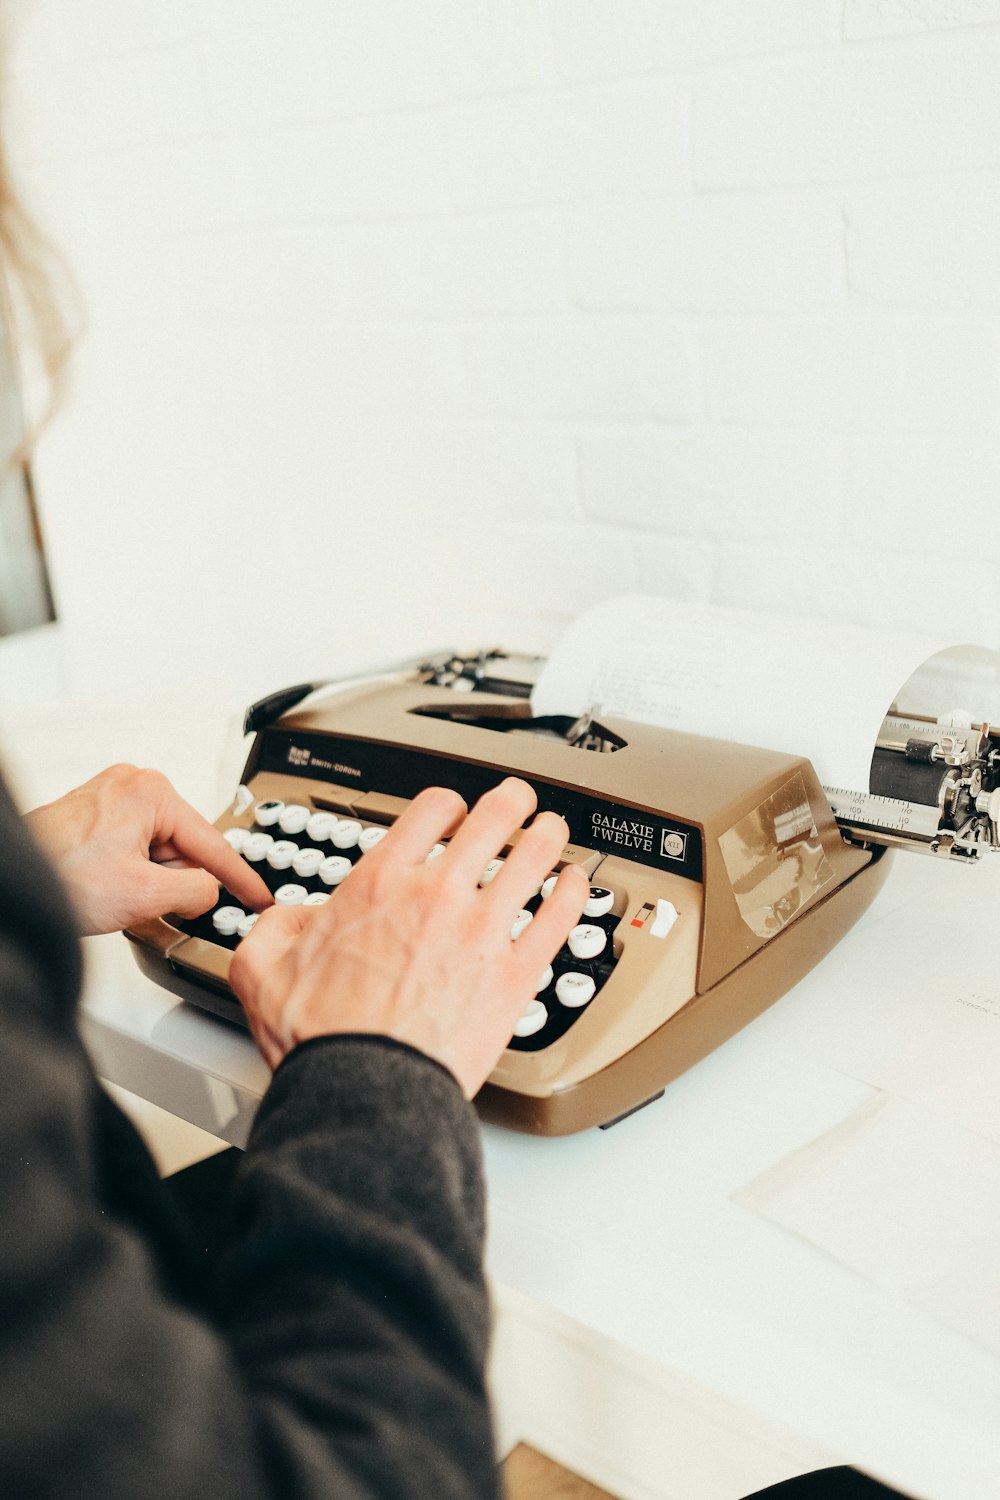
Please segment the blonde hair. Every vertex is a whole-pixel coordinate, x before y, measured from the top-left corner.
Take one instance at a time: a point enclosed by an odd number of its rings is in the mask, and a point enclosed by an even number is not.
[[[23,376],[26,364],[42,378],[37,411],[32,411],[24,441],[12,457],[14,462],[24,462],[34,439],[59,404],[67,382],[71,353],[82,327],[81,303],[78,290],[65,260],[26,209],[14,179],[7,148],[7,83],[10,49],[9,4],[0,4],[0,217],[0,301],[8,326],[7,341],[11,346],[12,377]]]

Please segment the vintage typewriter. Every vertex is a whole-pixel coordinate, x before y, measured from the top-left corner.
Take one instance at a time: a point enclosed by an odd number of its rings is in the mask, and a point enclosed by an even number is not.
[[[249,708],[244,728],[254,736],[242,783],[217,826],[266,879],[278,902],[323,904],[422,787],[452,786],[470,803],[511,772],[531,782],[541,808],[560,812],[572,832],[559,863],[579,863],[593,886],[583,919],[544,976],[477,1103],[483,1117],[526,1132],[563,1134],[614,1122],[661,1095],[665,1085],[754,1018],[812,968],[868,906],[885,878],[894,844],[967,861],[1000,844],[1000,733],[983,724],[946,724],[891,711],[881,728],[868,794],[823,789],[807,759],[590,714],[577,718],[533,715],[529,694],[542,662],[493,650],[467,655],[441,652],[350,683],[298,685]],[[230,955],[256,920],[223,891],[215,909],[195,921],[170,918],[144,923],[129,932],[140,967],[157,982],[204,1009],[240,1023],[243,1014],[227,983]],[[546,897],[545,885],[513,920],[512,937]]]

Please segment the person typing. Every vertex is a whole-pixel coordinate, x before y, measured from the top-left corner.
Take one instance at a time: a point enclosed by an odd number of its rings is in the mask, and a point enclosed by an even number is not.
[[[21,1496],[404,1496],[491,1496],[500,1492],[484,1380],[490,1316],[482,1271],[483,1184],[472,1096],[491,1070],[546,965],[579,919],[590,886],[569,866],[536,920],[512,941],[510,917],[551,869],[568,835],[554,813],[536,817],[495,880],[482,887],[480,873],[535,809],[530,787],[510,778],[467,810],[455,792],[428,788],[323,907],[275,907],[260,877],[157,774],[118,766],[26,819],[63,881],[55,880],[4,793],[0,802],[0,1005],[3,1015],[2,1173],[5,1210],[0,1347],[6,1399],[0,1424],[0,1492]],[[194,912],[212,905],[220,882],[263,913],[234,958],[233,982],[273,1077],[233,1183],[211,1266],[131,1127],[100,1088],[75,1032],[80,956],[72,928],[101,933],[164,911]],[[446,837],[443,856],[426,857]]]
[[[452,790],[427,788],[349,870],[336,866],[337,898],[277,904],[261,874],[156,773],[120,764],[23,819],[0,779],[0,1390],[0,1494],[21,1500],[333,1500],[491,1500],[501,1492],[484,1376],[491,1323],[483,1271],[484,1185],[473,1098],[532,1005],[542,976],[595,895],[573,863],[547,882],[569,835],[562,818],[536,809],[532,788],[510,777],[468,808]],[[190,1195],[160,1178],[142,1141],[101,1087],[77,1033],[82,934],[110,933],[168,913],[191,920],[215,909],[221,886],[234,899],[232,985],[272,1075],[246,1148],[213,1205],[211,1228],[185,1211]],[[21,321],[21,342],[34,346],[57,394],[71,343],[44,275],[48,251],[19,206],[0,152],[0,266]],[[851,1471],[838,1470],[809,1495],[888,1494]],[[547,896],[526,924],[525,905],[545,881]],[[321,867],[293,867],[293,875],[312,880]],[[482,877],[526,823],[511,853]]]

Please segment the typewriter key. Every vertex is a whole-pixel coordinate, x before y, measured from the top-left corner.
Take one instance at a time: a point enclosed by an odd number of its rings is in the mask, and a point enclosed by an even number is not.
[[[590,891],[590,896],[584,908],[583,915],[590,918],[596,918],[607,914],[612,909],[614,902],[614,893],[609,889],[594,885]]]
[[[249,935],[259,918],[259,913],[250,913],[243,917],[237,925],[236,931],[239,938],[244,938]]]
[[[353,867],[351,861],[344,856],[330,856],[323,861],[317,872],[321,881],[328,886],[334,887],[340,884]]]
[[[582,961],[597,957],[605,948],[607,941],[607,936],[603,929],[589,924],[580,924],[572,929],[568,938],[568,945],[573,956]]]
[[[293,858],[292,864],[295,873],[303,879],[311,878],[316,875],[326,857],[320,849],[312,848],[304,848],[297,851]]]
[[[540,892],[543,899],[547,899],[552,893],[558,878],[557,874],[553,873],[541,884]]]
[[[234,816],[240,816],[254,803],[254,793],[245,785],[240,783],[234,796],[231,811]]]
[[[278,888],[274,895],[275,903],[279,905],[293,906],[303,904],[308,893],[301,884],[287,883]]]
[[[479,881],[480,886],[485,886],[492,882],[500,872],[504,865],[504,860],[500,858],[491,859],[482,874]]]
[[[551,963],[546,968],[542,975],[536,991],[536,995],[540,993],[548,987],[552,982],[554,973]]]
[[[296,835],[304,831],[310,818],[310,812],[307,807],[297,804],[286,804],[278,819],[281,830],[290,835]]]
[[[267,862],[271,868],[279,871],[290,867],[295,856],[298,852],[298,847],[293,841],[287,840],[274,841],[266,855]]]
[[[357,844],[363,830],[361,822],[351,819],[344,819],[339,821],[336,827],[331,830],[330,838],[335,847],[342,849],[353,847]]]
[[[521,909],[517,914],[512,925],[511,934],[512,940],[516,940],[533,919],[533,913],[525,909]]]
[[[247,840],[241,852],[244,858],[251,863],[257,863],[265,860],[274,840],[271,835],[264,833],[252,833]]]
[[[515,1024],[514,1035],[523,1038],[534,1034],[543,1028],[548,1019],[548,1013],[544,1004],[536,998],[529,1002],[527,1007]]]
[[[336,816],[328,812],[318,812],[311,816],[305,826],[307,837],[315,844],[321,843],[329,839],[333,829],[338,821]]]
[[[284,803],[279,800],[268,800],[257,804],[255,811],[255,820],[260,828],[267,828],[277,823],[284,808]]]
[[[555,985],[556,996],[562,1005],[569,1008],[581,1008],[590,1002],[596,990],[596,985],[592,976],[568,970],[560,976]]]
[[[305,899],[302,906],[317,906],[325,904],[329,899],[329,894],[317,892],[309,895]]]
[[[380,826],[371,826],[363,829],[357,839],[358,847],[363,853],[371,849],[385,837],[389,830]]]
[[[212,925],[216,932],[223,936],[233,936],[237,931],[239,922],[246,916],[242,908],[228,905],[217,908],[212,915]]]
[[[242,852],[251,835],[248,829],[241,827],[234,827],[226,830],[223,836],[229,845],[238,853]]]

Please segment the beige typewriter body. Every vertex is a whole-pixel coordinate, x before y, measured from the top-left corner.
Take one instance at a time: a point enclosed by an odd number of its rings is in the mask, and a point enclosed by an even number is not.
[[[526,698],[447,685],[418,670],[317,695],[259,727],[244,774],[246,790],[216,822],[220,830],[252,829],[259,804],[277,801],[377,826],[390,824],[424,785],[454,786],[469,802],[512,772],[534,785],[540,806],[567,818],[572,835],[560,861],[581,864],[593,883],[613,893],[603,979],[590,1002],[560,1023],[559,1035],[512,1042],[476,1101],[483,1117],[522,1131],[556,1135],[613,1122],[660,1094],[667,1084],[772,1004],[828,952],[872,900],[890,864],[885,850],[846,841],[808,760],[609,718],[574,738],[533,721]],[[140,966],[157,982],[210,1011],[239,1022],[243,1015],[227,983],[232,948],[170,918],[145,923],[130,932]]]

